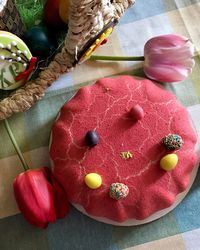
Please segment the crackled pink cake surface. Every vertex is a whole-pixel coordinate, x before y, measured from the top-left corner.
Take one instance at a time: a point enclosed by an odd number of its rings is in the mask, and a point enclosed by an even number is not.
[[[59,115],[52,128],[52,139],[50,149],[50,155],[53,163],[55,175],[64,188],[71,203],[81,205],[90,216],[103,217],[118,222],[123,222],[130,219],[142,220],[163,209],[171,206],[177,195],[185,190],[189,183],[191,173],[197,161],[197,156],[195,152],[196,135],[192,127],[186,110],[179,103],[171,92],[165,90],[149,80],[139,80],[129,76],[123,76],[116,78],[107,78],[99,80],[95,84],[80,89],[74,98],[65,104],[62,108]],[[178,163],[175,169],[167,172],[160,168],[160,161],[163,156],[172,152],[166,149],[162,144],[162,139],[169,134],[177,134],[181,136],[184,142],[179,150],[174,151],[178,157]],[[117,182],[125,184],[129,189],[128,195],[123,199],[117,200],[110,197],[109,192],[110,185]],[[102,185],[96,189],[91,189],[84,183],[84,177],[89,173],[98,173],[102,178]],[[95,130],[99,137],[99,143],[94,147],[88,147],[85,142],[85,134],[91,130]],[[135,104],[143,108],[144,116],[139,120],[134,120],[129,111]],[[132,152],[132,158],[124,159],[121,152]]]

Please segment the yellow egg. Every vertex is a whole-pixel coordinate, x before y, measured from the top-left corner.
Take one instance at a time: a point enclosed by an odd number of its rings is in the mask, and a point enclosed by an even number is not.
[[[96,173],[90,173],[86,175],[84,179],[85,182],[88,187],[92,189],[96,189],[100,187],[102,183],[102,179],[100,175]]]
[[[163,157],[160,161],[160,167],[165,170],[168,171],[169,171],[173,170],[176,166],[178,162],[178,157],[177,155],[173,153],[174,154],[168,154]]]
[[[68,23],[69,9],[70,4],[70,0],[60,0],[59,7],[59,15],[60,17],[64,23]]]

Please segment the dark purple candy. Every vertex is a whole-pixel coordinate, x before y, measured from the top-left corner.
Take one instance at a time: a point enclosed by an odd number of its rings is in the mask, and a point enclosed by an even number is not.
[[[92,131],[88,131],[86,134],[85,138],[86,144],[90,147],[92,147],[96,146],[99,142],[99,138],[97,134],[94,130],[90,130]]]

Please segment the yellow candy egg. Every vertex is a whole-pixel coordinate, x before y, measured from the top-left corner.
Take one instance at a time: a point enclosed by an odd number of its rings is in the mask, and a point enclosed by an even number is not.
[[[59,15],[60,17],[64,23],[68,23],[69,9],[70,4],[70,0],[60,0],[59,7]]]
[[[96,173],[90,173],[86,175],[84,179],[85,182],[88,187],[92,189],[96,189],[100,187],[102,183],[102,179],[100,175]]]
[[[178,162],[178,157],[177,155],[173,153],[174,154],[168,154],[163,157],[160,161],[160,167],[164,170],[169,171],[173,170],[176,166]]]

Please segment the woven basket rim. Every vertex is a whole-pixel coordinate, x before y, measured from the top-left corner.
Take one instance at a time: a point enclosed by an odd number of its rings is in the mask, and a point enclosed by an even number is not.
[[[62,50],[55,56],[46,69],[42,70],[37,78],[28,82],[22,87],[12,92],[11,95],[5,98],[0,101],[0,121],[8,117],[9,117],[15,113],[22,112],[28,109],[44,96],[45,90],[64,73],[71,71],[78,63],[77,56],[78,58],[88,45],[88,41],[90,43],[94,41],[96,36],[112,21],[119,20],[127,8],[129,8],[136,0],[97,0],[74,0],[70,2],[69,17],[69,27]]]

